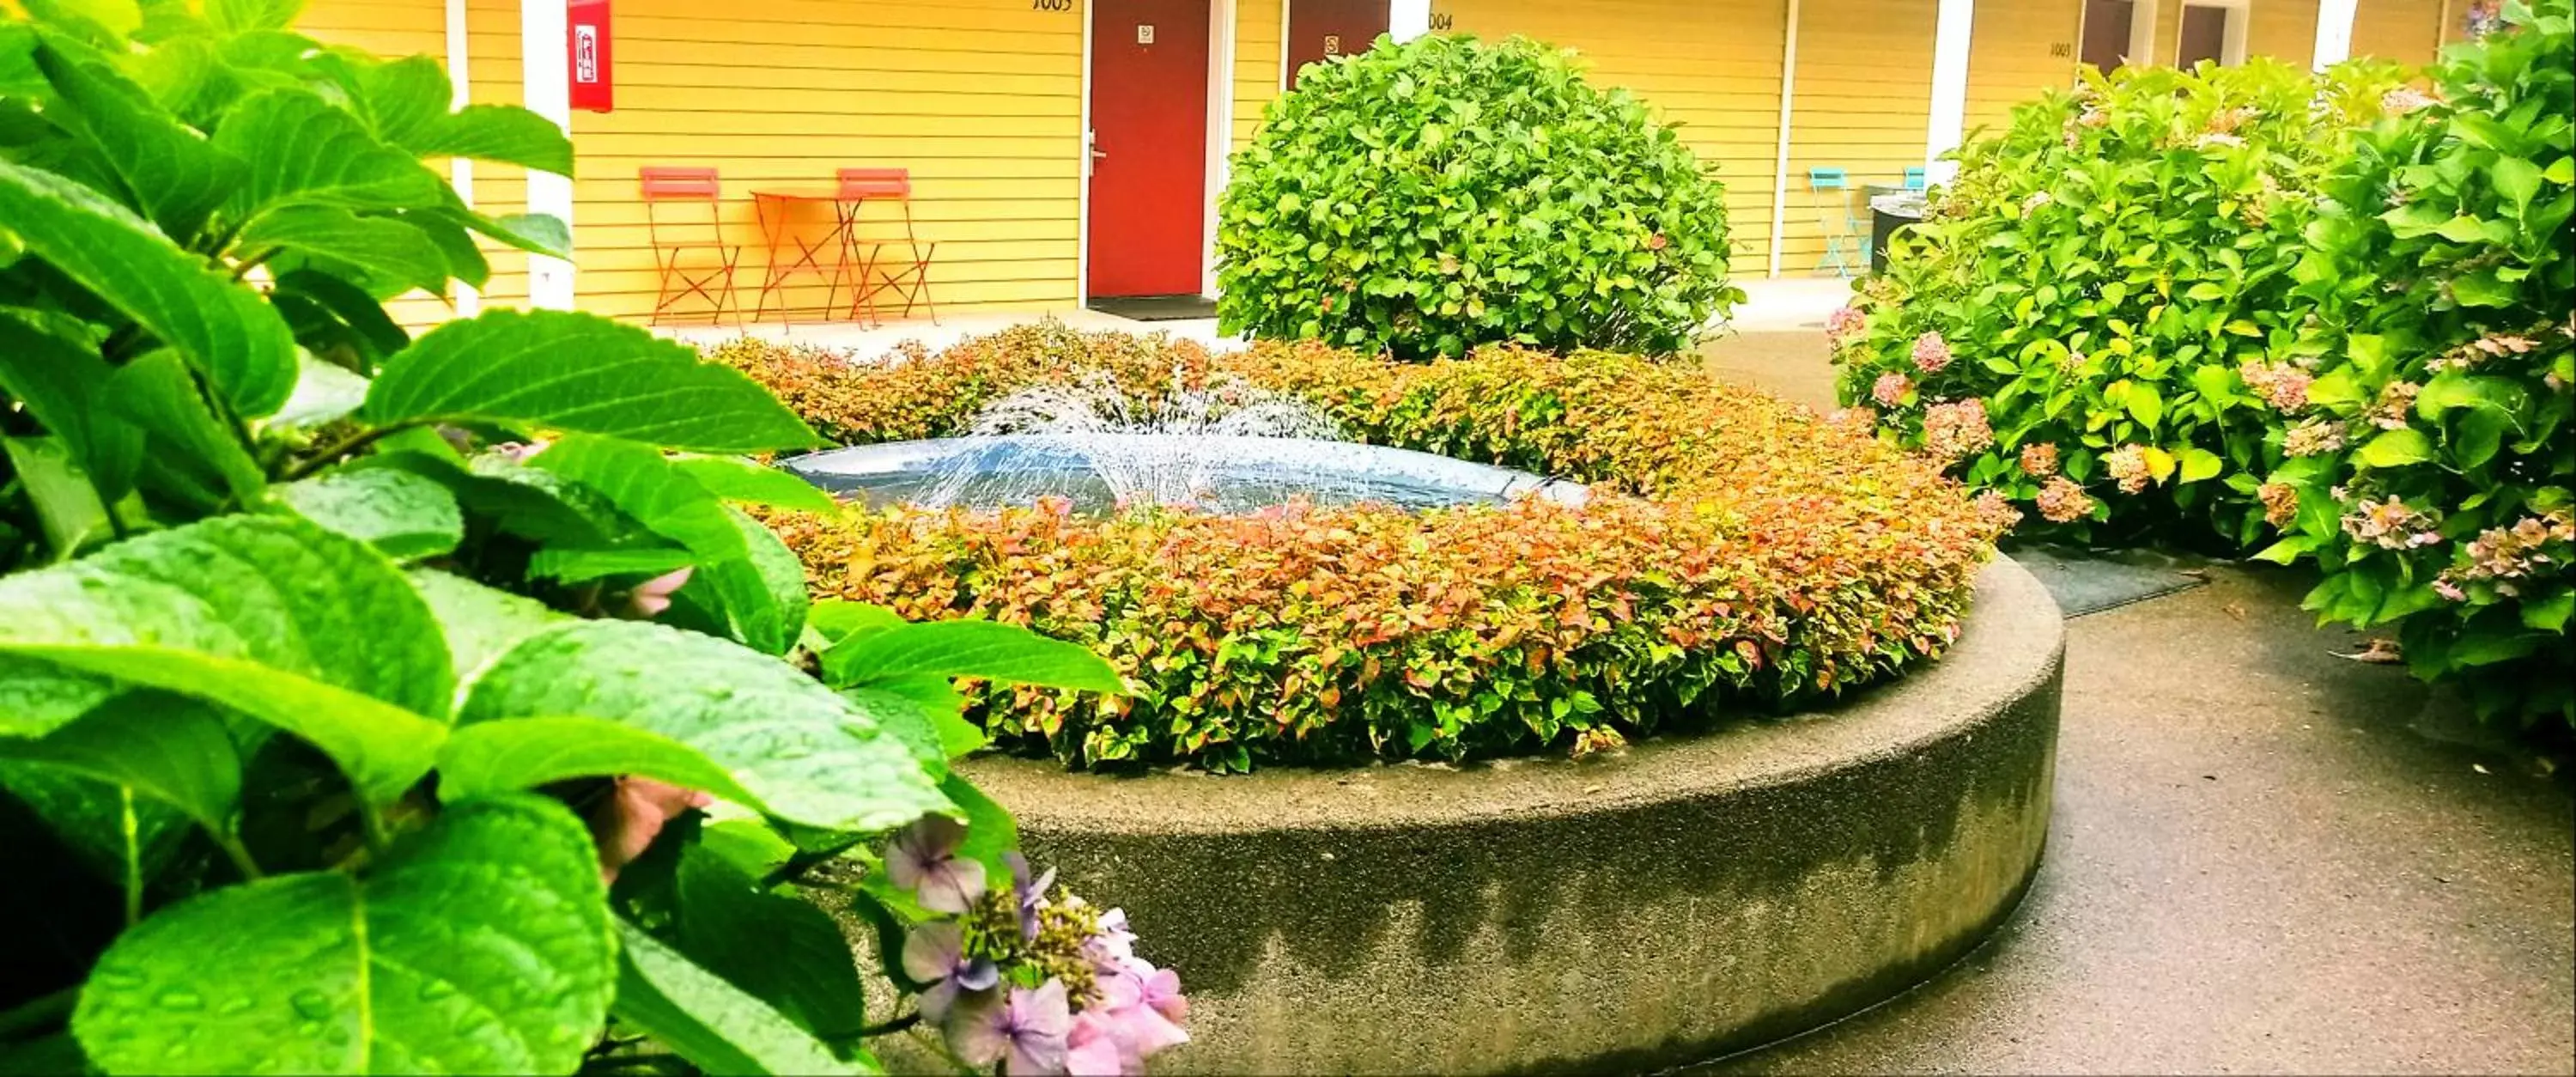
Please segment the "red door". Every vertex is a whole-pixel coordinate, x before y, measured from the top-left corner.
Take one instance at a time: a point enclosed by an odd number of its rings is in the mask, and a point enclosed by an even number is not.
[[[1306,65],[1341,55],[1355,55],[1366,51],[1377,37],[1390,29],[1390,0],[1295,0],[1291,3],[1288,54],[1291,88]]]
[[[1194,295],[1202,291],[1207,154],[1210,0],[1095,0],[1091,94],[1094,139],[1089,217],[1089,294],[1096,296]]]

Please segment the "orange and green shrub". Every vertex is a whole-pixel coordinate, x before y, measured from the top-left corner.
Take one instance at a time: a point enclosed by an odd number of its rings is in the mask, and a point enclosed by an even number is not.
[[[816,594],[889,605],[909,617],[989,616],[1094,647],[1143,691],[1131,701],[988,689],[974,713],[997,739],[1029,746],[1042,741],[1073,764],[1179,760],[1236,771],[1260,762],[1487,755],[1562,746],[1582,751],[1731,713],[1777,711],[1891,676],[1955,638],[1973,577],[2005,522],[1920,461],[1758,393],[1714,383],[1694,367],[1598,352],[1563,358],[1509,349],[1425,365],[1399,364],[1304,343],[1214,357],[1191,345],[1041,326],[863,367],[824,353],[736,343],[715,354],[769,385],[828,436],[854,443],[951,434],[989,400],[1032,382],[1101,370],[1140,395],[1225,374],[1315,401],[1359,439],[1590,482],[1596,496],[1580,510],[1541,502],[1414,512],[1371,506],[1295,506],[1236,516],[1151,508],[1093,519],[1046,507],[982,513],[905,509],[771,520],[806,562]]]

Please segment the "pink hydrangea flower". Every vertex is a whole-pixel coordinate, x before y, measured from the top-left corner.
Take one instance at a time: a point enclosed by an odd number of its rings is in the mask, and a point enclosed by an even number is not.
[[[1828,317],[1826,329],[1829,347],[1838,347],[1852,337],[1864,331],[1866,326],[1866,316],[1860,311],[1848,305],[1835,309]]]
[[[668,610],[673,601],[671,596],[683,587],[691,577],[694,566],[684,566],[674,571],[658,576],[637,585],[629,595],[624,613],[629,619],[649,620]]]
[[[2064,476],[2051,477],[2043,486],[2036,499],[2036,504],[2045,519],[2058,523],[2071,523],[2084,518],[2094,510],[2095,502],[2082,487]]]
[[[2059,448],[2052,442],[2038,442],[2023,446],[2019,453],[2018,462],[2021,469],[2025,474],[2038,478],[2044,478],[2056,474],[2060,468]]]
[[[1952,352],[1943,336],[1936,331],[1923,334],[1917,338],[1912,347],[1911,356],[1916,367],[1926,374],[1938,373],[1949,365],[1952,358]]]
[[[614,793],[594,810],[589,821],[595,838],[604,879],[613,883],[621,867],[640,857],[670,820],[691,809],[705,807],[713,803],[712,795],[643,777],[628,776],[615,779]]]
[[[2258,491],[2258,499],[2264,508],[2266,521],[2276,527],[2285,527],[2295,519],[2299,506],[2297,488],[2287,483],[2271,482],[2261,486]]]
[[[1879,377],[1874,383],[1871,394],[1872,399],[1883,407],[1893,408],[1901,406],[1907,396],[1913,392],[1913,383],[1901,373],[1889,372]]]
[[[2152,480],[2152,474],[2147,462],[2143,445],[2129,444],[2119,447],[2104,457],[2105,468],[2123,493],[2136,494],[2144,490]]]
[[[1941,461],[1956,461],[1993,445],[1994,438],[1982,400],[1970,398],[1932,405],[1924,417],[1924,451]]]

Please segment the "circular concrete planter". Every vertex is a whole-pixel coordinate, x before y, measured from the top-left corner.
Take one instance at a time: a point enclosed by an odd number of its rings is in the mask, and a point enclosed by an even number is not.
[[[1156,1061],[1166,1072],[1484,1072],[1538,1069],[1645,1069],[1705,1059],[1811,1028],[1897,994],[1955,961],[2010,913],[2037,867],[2046,835],[2058,721],[2062,628],[2057,607],[2027,571],[2001,560],[1982,574],[1961,640],[1943,660],[1822,715],[1647,742],[1613,758],[1327,771],[1281,769],[1238,778],[1164,774],[1124,779],[1063,772],[1051,763],[984,759],[966,767],[974,781],[1015,811],[1032,858],[1061,866],[1093,902],[1126,907],[1143,936],[1143,953],[1180,971],[1191,998],[1194,1042]]]

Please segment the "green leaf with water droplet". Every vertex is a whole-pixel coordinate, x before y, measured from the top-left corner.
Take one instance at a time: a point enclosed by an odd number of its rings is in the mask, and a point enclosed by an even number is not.
[[[444,645],[427,607],[395,568],[373,549],[295,518],[233,515],[129,540],[67,565],[0,579],[0,651],[67,670],[215,702],[303,737],[328,754],[365,794],[390,801],[426,773],[446,730],[431,717],[448,713],[454,680]]]
[[[687,745],[651,731],[603,719],[582,717],[540,717],[476,723],[455,731],[443,749],[439,763],[441,795],[466,798],[484,794],[530,789],[564,779],[593,776],[637,775],[712,794],[758,810],[766,808],[758,797],[743,789],[727,771]]]
[[[473,319],[449,322],[386,361],[370,390],[362,418],[380,424],[402,421],[480,422],[596,434],[698,452],[754,452],[819,444],[812,432],[786,407],[739,371],[702,361],[689,346],[656,338],[642,328],[571,312],[493,310]]]
[[[621,1023],[651,1035],[705,1071],[723,1074],[830,1074],[882,1072],[863,1053],[857,1063],[841,1061],[784,1015],[630,924],[618,922],[622,946],[615,1012]]]
[[[837,686],[864,686],[890,678],[920,676],[975,677],[1004,683],[1125,694],[1128,688],[1104,659],[1081,645],[1050,639],[1020,626],[977,620],[954,620],[909,624],[856,638],[834,647],[822,657],[826,681]]]
[[[281,876],[207,893],[164,909],[120,937],[97,962],[73,1016],[72,1029],[93,1061],[109,1073],[570,1073],[601,1026],[614,991],[616,943],[593,845],[580,821],[553,800],[523,795],[459,803],[362,877],[330,871]]]
[[[694,845],[682,851],[676,875],[678,901],[677,944],[690,958],[765,1002],[807,1030],[827,1040],[853,1039],[867,1024],[866,1001],[851,947],[829,915],[813,903],[762,890],[754,878],[712,849]]]
[[[459,725],[524,718],[591,717],[630,725],[693,748],[726,771],[773,815],[801,824],[843,832],[869,832],[900,826],[926,813],[953,810],[905,747],[871,716],[788,664],[714,637],[641,622],[583,621],[532,635],[491,664],[473,683],[459,712]]]
[[[219,712],[200,701],[153,692],[134,692],[113,699],[74,722],[36,741],[0,741],[0,756],[133,789],[136,793],[176,808],[214,834],[227,834],[240,798],[243,773],[239,754]]]
[[[463,537],[464,519],[453,494],[437,481],[409,472],[390,468],[373,468],[332,473],[272,488],[269,495],[285,508],[332,531],[368,543],[389,557],[412,560],[441,556],[454,550]]]

